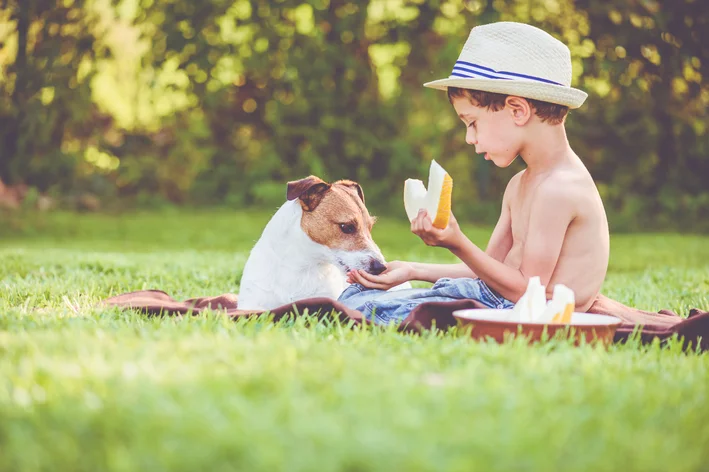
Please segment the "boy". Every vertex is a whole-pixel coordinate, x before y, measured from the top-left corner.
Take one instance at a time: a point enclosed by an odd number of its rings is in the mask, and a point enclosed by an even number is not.
[[[530,277],[539,276],[550,298],[555,284],[562,283],[575,291],[576,311],[586,311],[599,293],[605,277],[609,258],[609,231],[603,204],[590,174],[568,143],[564,126],[567,110],[581,106],[587,96],[585,92],[570,87],[571,67],[570,52],[565,45],[540,29],[520,23],[501,22],[473,28],[450,77],[425,84],[429,87],[445,90],[456,112],[466,127],[466,142],[499,167],[508,167],[519,154],[527,167],[511,179],[504,193],[501,215],[484,252],[464,235],[452,214],[448,227],[442,230],[433,227],[429,215],[422,209],[411,224],[411,230],[428,245],[447,248],[462,261],[457,264],[430,264],[396,261],[390,263],[380,276],[358,271],[350,272],[348,280],[352,283],[339,298],[345,305],[359,310],[381,323],[401,322],[415,306],[423,302],[475,299],[492,308],[511,308],[526,290]],[[432,288],[388,291],[391,287],[410,280],[435,282]]]

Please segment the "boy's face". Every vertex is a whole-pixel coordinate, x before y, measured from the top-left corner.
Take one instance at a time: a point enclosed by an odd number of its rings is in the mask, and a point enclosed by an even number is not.
[[[521,129],[515,123],[507,106],[499,111],[494,111],[474,105],[467,97],[457,97],[452,100],[453,106],[466,127],[466,143],[475,146],[475,153],[484,154],[486,160],[491,160],[497,166],[503,168],[509,166],[519,154],[520,148]]]

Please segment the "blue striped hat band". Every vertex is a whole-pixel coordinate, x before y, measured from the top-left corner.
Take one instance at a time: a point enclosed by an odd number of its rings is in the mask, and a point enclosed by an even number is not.
[[[564,86],[563,84],[539,77],[518,73],[503,71],[498,71],[491,68],[468,62],[458,60],[454,66],[450,77],[471,78],[482,78],[507,80],[516,79],[526,80],[551,84],[560,86]]]

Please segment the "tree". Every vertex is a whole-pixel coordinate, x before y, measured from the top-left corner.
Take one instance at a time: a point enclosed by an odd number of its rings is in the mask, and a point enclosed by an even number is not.
[[[617,0],[609,3],[579,0],[576,6],[587,12],[590,28],[588,37],[596,44],[596,53],[586,61],[590,73],[604,80],[607,85],[602,101],[604,107],[612,108],[614,113],[598,113],[593,115],[587,124],[609,121],[604,127],[605,133],[595,141],[608,147],[602,159],[608,181],[614,183],[617,191],[636,192],[650,203],[642,210],[652,215],[662,210],[681,211],[682,200],[687,204],[695,194],[707,200],[705,175],[709,174],[709,135],[705,132],[709,121],[709,87],[705,78],[709,76],[709,19],[702,1],[686,0],[667,2],[640,0]]]
[[[58,180],[71,180],[73,168],[80,155],[80,149],[67,149],[67,144],[75,138],[85,137],[93,133],[92,113],[94,109],[89,86],[96,38],[94,34],[95,19],[85,7],[83,0],[71,0],[58,3],[51,0],[11,0],[3,5],[2,12],[7,13],[7,21],[12,27],[8,35],[0,40],[7,49],[16,44],[15,57],[3,72],[0,84],[0,179],[9,183],[22,181],[45,189]]]

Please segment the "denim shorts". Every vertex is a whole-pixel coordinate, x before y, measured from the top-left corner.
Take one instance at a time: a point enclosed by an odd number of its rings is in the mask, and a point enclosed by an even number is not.
[[[506,309],[514,307],[514,303],[504,298],[488,286],[480,278],[441,278],[430,288],[416,288],[387,291],[367,288],[359,284],[352,284],[345,289],[338,299],[342,303],[349,308],[360,311],[369,320],[379,324],[401,323],[416,306],[428,302],[440,302],[470,299],[478,301],[490,308]]]

